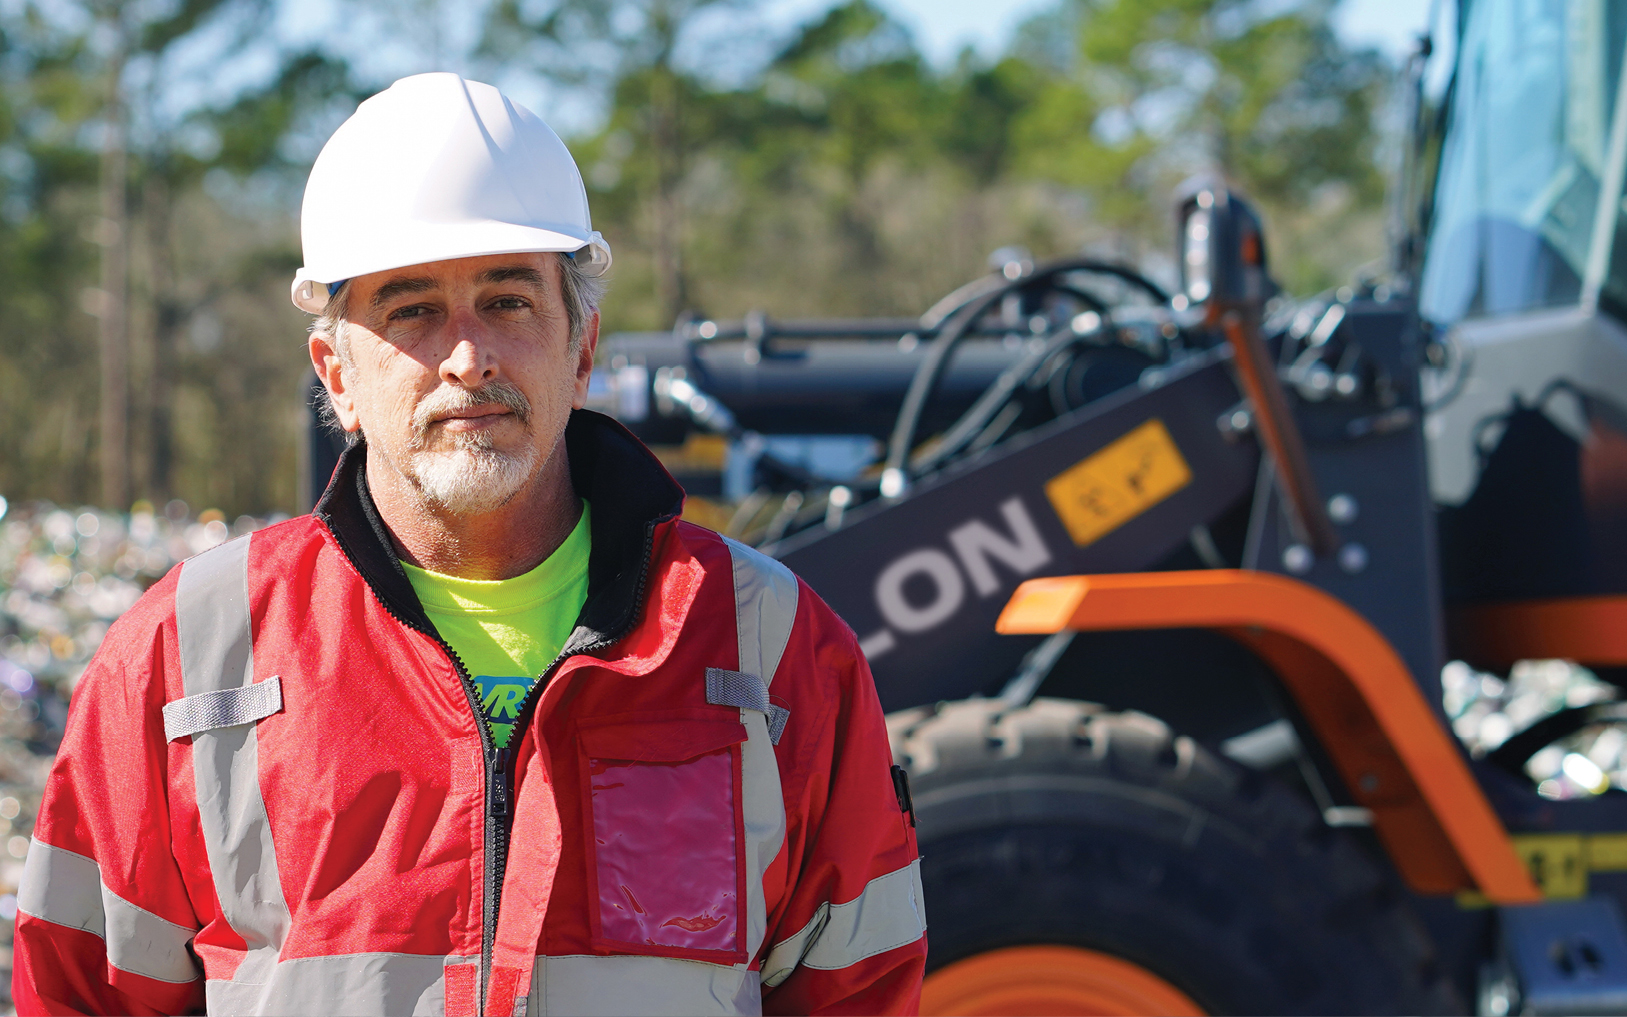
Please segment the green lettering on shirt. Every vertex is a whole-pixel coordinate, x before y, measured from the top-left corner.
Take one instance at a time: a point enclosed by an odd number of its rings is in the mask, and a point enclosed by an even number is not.
[[[535,680],[530,677],[477,675],[473,679],[480,693],[484,716],[491,728],[495,745],[500,748],[507,747],[512,734],[513,722],[517,720],[519,709]]]

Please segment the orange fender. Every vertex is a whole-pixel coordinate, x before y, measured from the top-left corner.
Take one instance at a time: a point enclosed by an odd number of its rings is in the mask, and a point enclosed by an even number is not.
[[[1306,583],[1271,574],[1239,569],[1041,578],[1022,583],[1002,613],[996,630],[1009,634],[1172,628],[1209,628],[1223,631],[1245,644],[1276,671],[1359,804],[1373,811],[1375,830],[1403,878],[1418,892],[1439,893],[1475,889],[1496,904],[1532,903],[1542,898],[1449,733],[1431,708],[1393,647],[1369,622],[1338,599]]]

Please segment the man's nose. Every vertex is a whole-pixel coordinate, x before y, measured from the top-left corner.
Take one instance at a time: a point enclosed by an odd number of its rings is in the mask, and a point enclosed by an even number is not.
[[[460,309],[453,313],[448,323],[452,347],[440,366],[443,380],[460,384],[467,388],[475,388],[496,378],[498,367],[493,346],[484,324],[472,309]]]

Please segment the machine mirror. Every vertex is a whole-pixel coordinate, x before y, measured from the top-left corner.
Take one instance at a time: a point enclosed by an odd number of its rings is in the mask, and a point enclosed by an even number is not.
[[[1244,200],[1217,183],[1202,179],[1184,186],[1178,201],[1178,263],[1181,276],[1181,292],[1188,304],[1194,306],[1212,302],[1215,307],[1262,303],[1277,291],[1268,275],[1264,240],[1259,218]]]
[[[1200,304],[1207,300],[1212,292],[1212,269],[1213,261],[1210,248],[1212,241],[1212,208],[1199,206],[1192,209],[1187,217],[1182,231],[1183,247],[1181,262],[1184,275],[1183,291],[1191,304]],[[1202,197],[1210,197],[1206,191]]]

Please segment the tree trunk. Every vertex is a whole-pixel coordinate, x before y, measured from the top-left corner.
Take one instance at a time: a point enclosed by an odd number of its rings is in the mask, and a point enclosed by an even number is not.
[[[151,500],[160,504],[172,498],[174,460],[173,417],[173,378],[180,329],[184,316],[178,295],[174,267],[174,249],[171,235],[172,195],[161,166],[154,168],[145,188],[144,206],[149,252],[149,269],[154,313],[147,415],[148,424],[147,487]]]
[[[125,117],[121,91],[124,51],[122,39],[109,60],[103,149],[100,172],[100,200],[101,220],[95,234],[102,247],[100,297],[96,300],[99,323],[101,402],[100,432],[101,499],[105,507],[116,510],[128,509],[130,495],[128,424],[129,418],[129,356],[126,306],[128,274],[127,251],[126,154]]]
[[[651,140],[656,172],[656,191],[653,208],[656,272],[660,299],[668,321],[676,321],[679,315],[690,308],[686,275],[682,257],[682,219],[679,194],[683,173],[680,96],[681,84],[670,67],[658,66],[651,77]]]

